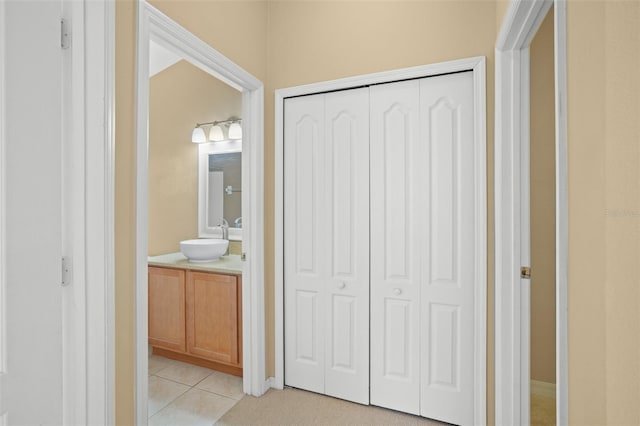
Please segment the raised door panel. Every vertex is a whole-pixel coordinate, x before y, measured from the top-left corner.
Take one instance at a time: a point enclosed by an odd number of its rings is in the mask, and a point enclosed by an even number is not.
[[[241,365],[239,342],[239,322],[240,312],[238,279],[234,276],[199,272],[187,271],[187,349],[190,354],[211,360],[237,366]]]
[[[371,204],[370,216],[371,296],[371,404],[382,406],[416,414],[420,411],[419,403],[420,369],[419,358],[420,278],[420,241],[424,227],[423,219],[417,214],[423,188],[420,182],[423,165],[424,152],[419,140],[419,81],[407,81],[370,87],[370,115],[371,125],[370,170]]]
[[[329,221],[325,233],[328,239],[326,249],[329,255],[328,276],[323,289],[326,296],[325,313],[325,394],[365,404],[369,402],[369,177],[369,88],[363,88],[338,92],[325,95],[325,139],[323,144],[325,155],[325,171],[323,180],[325,199],[323,211]]]
[[[176,269],[148,267],[148,301],[149,345],[181,352],[186,352],[185,309],[185,271]]]
[[[325,388],[324,378],[325,307],[327,303],[324,290],[329,273],[328,266],[327,224],[329,211],[326,205],[325,179],[324,110],[324,95],[315,95],[285,100],[284,157],[284,221],[285,225],[284,264],[285,381],[286,385],[323,393]]]
[[[473,424],[474,321],[474,290],[476,286],[474,258],[475,236],[474,202],[475,188],[473,159],[475,150],[474,134],[473,87],[472,72],[467,72],[424,79],[420,81],[421,117],[421,142],[428,147],[424,185],[426,201],[423,219],[428,227],[423,266],[421,331],[422,335],[421,358],[422,365],[421,396],[421,415],[455,424]]]

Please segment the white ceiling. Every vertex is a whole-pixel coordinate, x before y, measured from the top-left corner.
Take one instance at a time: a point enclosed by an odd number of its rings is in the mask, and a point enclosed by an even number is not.
[[[182,59],[182,58],[153,41],[150,41],[149,75],[151,77],[176,63]]]

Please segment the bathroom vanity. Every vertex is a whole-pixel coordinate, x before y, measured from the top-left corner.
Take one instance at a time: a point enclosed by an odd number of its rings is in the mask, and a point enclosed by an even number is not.
[[[202,263],[189,262],[180,252],[148,258],[149,310],[149,344],[153,349],[154,354],[191,363],[242,377],[242,263],[239,255],[228,255],[212,262]]]

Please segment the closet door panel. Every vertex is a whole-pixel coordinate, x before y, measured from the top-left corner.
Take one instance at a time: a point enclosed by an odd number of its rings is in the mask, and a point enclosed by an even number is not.
[[[369,402],[369,173],[369,88],[364,88],[325,94],[325,206],[329,222],[325,232],[329,240],[327,250],[330,260],[329,276],[325,288],[327,300],[325,345],[326,351],[325,374],[325,394],[365,404]]]
[[[424,185],[427,196],[423,218],[427,226],[421,297],[421,361],[423,366],[421,376],[421,415],[455,424],[473,424],[474,314],[474,240],[474,148],[473,81],[471,72],[420,79],[421,119],[421,143],[427,147],[426,170]]]
[[[419,237],[423,219],[416,216],[421,188],[418,176],[424,165],[419,161],[423,154],[419,142],[419,81],[407,81],[370,87],[371,152],[370,169],[371,201],[371,255],[371,403],[415,414],[419,414],[419,396],[420,374],[419,353],[420,249]]]
[[[285,235],[285,310],[284,314],[285,334],[285,381],[286,385],[324,393],[324,345],[326,316],[324,287],[328,277],[326,241],[327,214],[324,185],[325,172],[324,123],[324,95],[317,95],[285,100],[285,168],[284,172],[285,192],[284,220],[287,225]]]

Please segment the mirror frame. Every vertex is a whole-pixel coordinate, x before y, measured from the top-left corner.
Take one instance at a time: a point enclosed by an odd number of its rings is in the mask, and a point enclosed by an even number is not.
[[[242,152],[242,140],[230,140],[226,141],[203,143],[198,145],[198,238],[222,238],[222,231],[220,226],[208,226],[207,223],[209,200],[208,199],[208,183],[209,155],[216,154]],[[242,241],[242,228],[237,228],[229,227],[228,237],[230,241]]]

